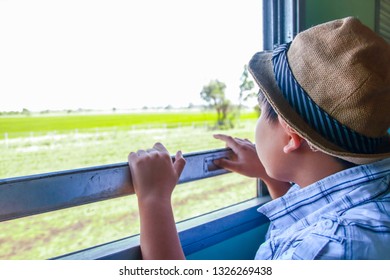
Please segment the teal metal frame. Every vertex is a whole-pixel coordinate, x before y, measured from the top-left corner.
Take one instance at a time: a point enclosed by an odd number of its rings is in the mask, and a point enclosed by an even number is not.
[[[273,50],[275,46],[291,41],[295,36],[297,34],[304,29],[305,25],[304,19],[305,9],[305,0],[263,0],[263,46],[264,50]]]
[[[265,216],[257,212],[257,208],[270,200],[270,196],[261,198],[256,198],[184,221],[177,224],[180,240],[185,254],[188,259],[253,259],[255,251],[264,240],[266,231],[268,230],[269,221]],[[89,259],[112,260],[124,259],[133,260],[142,259],[141,255],[139,235],[138,235],[90,248],[55,258],[53,259],[68,260],[82,260]],[[220,248],[224,248],[230,252],[229,254],[219,252]],[[239,247],[239,252],[231,251],[233,246]],[[229,248],[225,248],[226,243],[230,243]]]

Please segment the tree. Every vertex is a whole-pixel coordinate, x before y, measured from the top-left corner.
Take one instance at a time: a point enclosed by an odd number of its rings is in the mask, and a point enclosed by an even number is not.
[[[24,108],[23,108],[21,113],[24,115],[30,115],[30,111],[28,109]]]
[[[257,95],[255,91],[251,91],[254,89],[254,82],[250,75],[249,74],[247,65],[244,65],[244,70],[242,74],[240,79],[241,83],[240,85],[239,100],[239,105],[238,109],[241,110],[243,101],[247,101],[249,98],[256,97]],[[259,112],[258,106],[256,106],[256,112]]]
[[[211,80],[208,85],[205,85],[200,93],[202,99],[209,103],[209,105],[217,111],[217,127],[226,127],[228,124],[231,128],[232,124],[227,122],[228,112],[230,108],[231,103],[225,96],[225,92],[226,86],[224,83],[217,80]]]
[[[244,65],[244,70],[242,74],[240,80],[241,82],[240,86],[239,101],[240,109],[242,105],[242,101],[246,101],[247,99],[251,97],[256,96],[256,93],[251,90],[254,88],[254,83],[249,74],[247,65]]]

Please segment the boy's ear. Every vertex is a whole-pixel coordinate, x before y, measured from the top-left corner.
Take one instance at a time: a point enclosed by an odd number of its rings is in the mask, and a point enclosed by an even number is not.
[[[282,118],[278,117],[279,122],[282,127],[284,130],[287,136],[288,141],[286,145],[283,148],[284,153],[289,153],[294,151],[301,147],[303,140],[303,138],[294,131]]]

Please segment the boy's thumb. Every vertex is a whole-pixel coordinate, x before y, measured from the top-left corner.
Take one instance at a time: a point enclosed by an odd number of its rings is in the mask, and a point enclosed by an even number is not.
[[[177,175],[178,173],[178,177],[180,177],[180,175],[182,172],[185,166],[186,162],[182,155],[182,152],[180,151],[178,151],[175,156],[175,160],[173,164],[174,170],[175,168]]]
[[[230,171],[234,171],[235,163],[230,160],[224,158],[220,158],[213,161],[214,164],[221,168],[223,168]]]

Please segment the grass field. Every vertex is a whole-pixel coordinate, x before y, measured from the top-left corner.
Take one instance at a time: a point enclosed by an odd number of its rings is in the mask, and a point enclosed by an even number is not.
[[[10,177],[126,161],[128,152],[139,149],[151,147],[157,141],[163,142],[172,154],[179,149],[185,153],[223,147],[223,143],[212,138],[212,134],[221,132],[244,138],[252,139],[256,115],[251,113],[244,115],[234,129],[226,131],[218,131],[210,130],[209,125],[213,122],[214,113],[162,113],[131,115],[94,115],[62,116],[0,117],[0,136],[8,132],[8,139],[0,139],[0,178]],[[126,237],[137,233],[139,228],[138,216],[135,197],[130,196],[43,214],[0,223],[0,259],[39,259],[52,257]],[[178,186],[174,193],[175,217],[179,221],[248,199],[255,195],[255,181],[233,174],[229,174],[215,178],[203,180]]]
[[[77,129],[80,131],[86,131],[96,129],[104,129],[111,128],[126,129],[135,126],[160,127],[164,126],[168,128],[175,127],[179,125],[186,126],[205,123],[210,124],[214,123],[216,118],[216,113],[213,111],[196,111],[190,112],[186,111],[174,112],[166,111],[168,112],[152,112],[121,114],[104,114],[100,115],[92,114],[75,114],[53,115],[37,114],[29,116],[24,115],[8,116],[0,116],[0,140],[6,132],[9,138],[28,136],[31,132],[40,135],[50,132],[65,133]],[[256,118],[256,112],[247,112],[240,115],[240,120],[246,120]]]
[[[150,147],[157,141],[163,142],[172,153],[179,149],[185,153],[213,148],[219,148],[223,146],[221,142],[213,139],[212,134],[216,132],[208,128],[214,124],[215,112],[194,112],[190,113],[162,113],[115,115],[90,115],[34,116],[0,117],[0,141],[0,179],[18,176],[113,163],[126,161],[128,152]],[[228,133],[246,133],[246,137],[251,138],[253,133],[253,127],[256,117],[255,113],[242,114],[240,121],[234,130]]]

